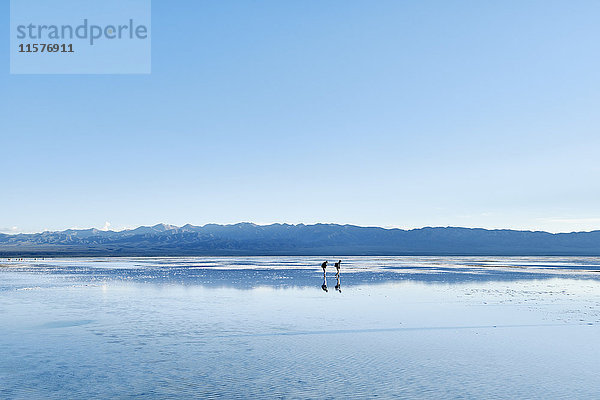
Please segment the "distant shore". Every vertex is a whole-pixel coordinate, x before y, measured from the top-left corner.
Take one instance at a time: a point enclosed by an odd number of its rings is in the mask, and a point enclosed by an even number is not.
[[[477,228],[447,227],[429,227],[409,230],[334,224],[296,225],[281,224],[263,225],[241,223],[232,225],[176,226],[161,224],[117,232],[93,229],[11,235],[0,233],[0,257],[56,257],[185,256],[305,256],[328,254],[342,256],[600,256],[600,231],[561,233],[551,233],[538,231],[492,230]]]

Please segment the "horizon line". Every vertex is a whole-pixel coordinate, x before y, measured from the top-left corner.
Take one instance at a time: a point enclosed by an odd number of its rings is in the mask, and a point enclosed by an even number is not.
[[[330,225],[343,227],[348,226],[362,228],[374,228],[388,230],[393,230],[410,231],[426,229],[441,229],[450,228],[491,231],[509,231],[539,233],[545,233],[553,235],[562,234],[585,233],[600,231],[600,228],[588,230],[553,232],[537,229],[492,228],[459,226],[451,225],[444,226],[440,225],[435,226],[431,225],[410,228],[392,227],[388,227],[373,225],[365,225],[321,222],[315,223],[287,223],[283,222],[265,223],[257,223],[246,221],[241,221],[234,223],[208,223],[201,225],[195,225],[188,223],[180,226],[166,223],[159,223],[152,225],[140,225],[134,228],[124,228],[119,230],[105,229],[95,227],[85,228],[69,228],[61,230],[55,230],[45,229],[41,231],[26,231],[14,232],[0,231],[0,234],[13,236],[20,235],[30,235],[46,233],[60,233],[68,231],[86,231],[95,230],[101,232],[107,232],[118,233],[132,231],[141,228],[170,227],[166,230],[176,229],[180,229],[187,226],[198,228],[203,228],[210,225],[225,226],[233,226],[247,224],[262,227],[266,227],[275,225],[302,226]]]

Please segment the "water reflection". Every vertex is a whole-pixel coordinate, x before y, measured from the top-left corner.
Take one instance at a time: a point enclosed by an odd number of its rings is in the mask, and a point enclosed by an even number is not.
[[[166,283],[190,286],[223,287],[233,287],[245,290],[263,286],[284,288],[297,287],[313,287],[320,277],[315,269],[315,265],[321,265],[324,277],[322,285],[326,285],[327,262],[321,257],[290,256],[286,257],[226,257],[102,258],[27,260],[20,261],[0,259],[0,291],[25,289],[32,287],[27,277],[33,275],[45,277],[36,286],[45,287],[76,284],[80,282],[98,284],[115,281],[121,281],[162,284]],[[414,281],[429,284],[457,284],[496,282],[508,282],[566,277],[585,280],[600,280],[600,257],[346,257],[344,261],[345,284],[347,288],[363,285],[381,285],[391,282]],[[339,260],[336,264],[336,279],[341,270]]]
[[[323,270],[323,283],[321,286],[322,290],[326,292],[328,292],[327,284],[326,279],[326,269],[328,261],[324,261],[321,265],[321,267]]]
[[[243,260],[251,267],[237,268],[196,267],[203,262],[217,264],[224,261],[196,259],[191,267],[148,260],[108,260],[105,267],[87,266],[83,260],[66,260],[54,267],[0,268],[0,399],[25,398],[351,398],[599,398],[598,371],[600,308],[600,284],[598,280],[568,279],[539,280],[540,273],[512,268],[502,270],[463,266],[441,267],[439,258],[417,266],[399,257],[374,261],[351,256],[344,260],[345,296],[324,296],[313,289],[322,276],[317,269],[323,259],[289,258],[279,260],[298,263],[293,268],[267,269],[260,266],[274,262],[261,259]],[[527,281],[493,282],[516,276],[529,277]],[[336,290],[341,290],[341,273],[336,275]],[[381,266],[403,268],[400,273]]]
[[[335,288],[335,290],[341,293],[341,285],[340,276],[341,260],[337,260],[339,261],[336,263],[335,262],[336,274],[336,278],[337,282]]]
[[[334,264],[336,271],[335,278],[336,276],[336,283],[335,290],[341,293],[341,280],[340,276],[341,260],[340,260]],[[326,273],[327,261],[326,261],[321,264],[321,268],[323,269],[323,282],[321,286],[322,290],[326,292],[328,292],[327,282],[326,277]]]
[[[323,279],[323,284],[321,286],[322,290],[326,292],[328,292],[326,277],[325,273]]]

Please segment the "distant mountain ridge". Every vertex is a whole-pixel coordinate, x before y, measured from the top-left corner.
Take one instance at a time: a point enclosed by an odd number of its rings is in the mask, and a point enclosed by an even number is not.
[[[495,255],[600,255],[600,231],[564,233],[555,234],[539,231],[493,230],[478,228],[444,227],[430,227],[407,230],[332,224],[296,225],[282,224],[260,225],[249,223],[240,223],[229,225],[208,224],[203,226],[184,225],[180,227],[162,224],[115,232],[93,229],[11,235],[0,233],[0,257],[35,256],[141,256],[232,255]]]

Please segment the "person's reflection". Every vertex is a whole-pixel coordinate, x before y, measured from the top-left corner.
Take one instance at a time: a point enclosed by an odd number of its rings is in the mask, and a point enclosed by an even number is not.
[[[337,275],[336,273],[336,278],[337,282],[335,288],[340,294],[341,292],[341,281],[339,273]]]
[[[341,283],[340,276],[341,260],[339,260],[339,261],[335,263],[336,273],[336,277],[337,283],[334,289],[341,293]]]
[[[326,273],[327,261],[326,261],[322,263],[321,267],[323,270],[323,283],[321,287],[325,292],[328,292],[326,278]]]

